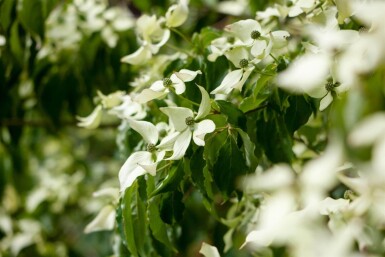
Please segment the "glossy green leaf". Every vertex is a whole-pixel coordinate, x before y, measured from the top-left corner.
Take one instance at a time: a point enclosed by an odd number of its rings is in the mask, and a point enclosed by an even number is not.
[[[184,207],[185,209],[183,202],[182,203],[183,195],[181,192],[177,191],[172,191],[174,192],[170,192],[162,194],[160,205],[159,210],[160,208],[160,216],[163,221],[164,222],[168,224],[173,225],[176,223],[181,221],[183,217]]]
[[[248,134],[241,129],[238,128],[236,129],[240,136],[241,136],[243,144],[243,150],[247,165],[251,170],[255,170],[258,164],[258,160],[254,153],[255,149],[255,145],[251,140]]]
[[[175,166],[173,166],[167,175],[164,179],[155,189],[151,194],[151,197],[155,196],[159,194],[167,192],[176,190],[184,176],[183,161],[181,161]]]
[[[228,119],[228,122],[238,127],[244,128],[246,123],[246,118],[242,112],[233,104],[229,102],[222,100],[217,100],[216,102],[218,105],[222,114],[226,115]]]
[[[149,224],[152,234],[156,240],[157,240],[163,244],[168,248],[175,252],[177,251],[175,247],[171,242],[168,232],[170,229],[167,224],[163,222],[164,221],[160,218],[160,214],[159,207],[161,203],[161,196],[157,196],[152,198],[149,202],[148,212]]]
[[[147,235],[147,215],[146,208],[145,204],[140,197],[139,192],[139,185],[137,181],[124,192],[123,199],[121,204],[122,214],[122,222],[124,235],[124,239],[126,243],[128,249],[133,256],[141,256],[145,253],[144,249],[145,241],[148,240]]]
[[[213,174],[214,182],[225,196],[229,197],[236,188],[236,182],[239,177],[248,173],[249,171],[248,167],[246,166],[246,162],[241,151],[236,144],[235,140],[232,136],[228,136],[224,145],[220,148],[219,153],[218,159],[213,168]]]
[[[34,35],[38,35],[41,37],[45,36],[44,35],[44,28],[43,5],[43,1],[41,0],[36,0],[32,1],[28,0],[21,0],[19,1],[18,10],[18,17],[25,30]]]

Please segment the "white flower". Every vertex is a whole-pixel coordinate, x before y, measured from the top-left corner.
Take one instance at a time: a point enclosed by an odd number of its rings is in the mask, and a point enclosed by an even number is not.
[[[205,144],[204,138],[207,133],[212,133],[215,129],[215,123],[210,119],[200,120],[209,114],[210,110],[210,99],[208,94],[204,88],[200,86],[198,86],[202,94],[202,100],[199,108],[198,113],[195,117],[193,111],[187,108],[181,107],[164,107],[159,109],[168,116],[170,120],[170,122],[178,133],[177,137],[176,137],[173,149],[173,155],[167,159],[170,160],[176,160],[181,159],[184,155],[192,139],[196,144],[200,146],[204,146]]]
[[[2,35],[0,35],[0,46],[4,46],[6,44],[6,40],[4,36]]]
[[[180,26],[187,20],[189,11],[188,8],[188,0],[179,0],[179,3],[174,5],[170,6],[166,13],[165,17],[166,21],[166,26],[169,27],[176,27]]]
[[[119,177],[122,193],[126,188],[130,187],[137,177],[141,176],[147,173],[155,176],[158,163],[163,160],[166,152],[171,150],[178,134],[173,131],[163,138],[161,142],[158,145],[159,136],[159,132],[157,127],[151,123],[146,121],[139,121],[131,119],[128,119],[128,123],[130,127],[139,133],[147,144],[147,151],[142,151],[136,152],[129,156],[129,157],[119,171]]]
[[[310,11],[317,5],[318,1],[316,0],[293,0],[294,4],[290,7],[288,15],[290,17],[295,17],[303,13],[305,13]]]
[[[163,19],[157,19],[155,15],[151,16],[146,15],[142,15],[136,22],[137,34],[138,39],[142,46],[135,52],[122,58],[121,61],[135,65],[140,65],[146,63],[152,56],[154,54],[158,53],[160,47],[164,45],[168,40],[170,36],[170,30],[166,28],[162,28]]]
[[[90,233],[98,231],[107,230],[112,230],[115,225],[115,217],[116,213],[114,205],[116,204],[119,198],[119,189],[115,188],[105,188],[93,193],[93,197],[106,197],[113,203],[107,205],[103,207],[96,217],[88,224],[84,230],[84,233]]]
[[[142,65],[148,62],[149,59],[151,59],[152,55],[151,49],[148,44],[143,46],[141,46],[138,50],[131,54],[123,57],[121,60],[121,62],[128,63],[134,65]]]
[[[141,176],[149,172],[151,175],[155,175],[156,169],[156,160],[154,160],[152,153],[147,151],[139,151],[130,155],[121,168],[119,172],[120,190],[122,192],[124,192],[126,188],[130,187],[133,184],[137,177]]]
[[[133,101],[131,96],[129,95],[126,95],[122,96],[122,102],[121,104],[110,109],[108,113],[114,115],[115,115],[119,118],[124,119],[130,118],[139,120],[144,118],[147,115],[145,107],[141,104],[135,101]]]
[[[83,127],[89,129],[94,129],[98,127],[101,121],[102,115],[102,106],[100,105],[98,105],[90,115],[86,117],[81,117],[77,116],[77,118],[79,121],[77,124],[78,126]]]
[[[232,71],[227,74],[222,81],[220,85],[210,93],[213,94],[228,95],[233,89],[237,89],[241,91],[244,84],[252,72],[256,68],[253,64],[249,62],[248,57],[248,53],[245,48],[241,47],[236,47],[226,53],[226,56],[233,62],[236,67],[241,68]]]
[[[198,252],[202,254],[206,257],[220,257],[219,253],[216,247],[210,245],[204,242],[203,241],[200,251]]]
[[[124,92],[122,91],[117,91],[108,95],[104,95],[103,93],[98,90],[97,93],[101,101],[102,106],[107,109],[110,109],[117,106],[121,104],[122,100],[123,95],[124,97]]]
[[[89,233],[106,230],[111,230],[114,228],[115,222],[115,216],[116,214],[115,209],[116,208],[111,205],[106,205],[106,206],[102,208],[102,209],[94,219],[88,224],[84,230],[84,233]]]
[[[221,1],[219,2],[215,5],[216,9],[218,12],[234,16],[239,16],[243,14],[248,14],[249,9],[249,5],[248,0],[224,0],[226,1]]]
[[[303,201],[306,206],[317,203],[326,198],[328,192],[338,183],[337,176],[337,169],[342,165],[343,161],[343,154],[341,144],[337,140],[339,139],[333,138],[336,141],[330,144],[323,154],[319,157],[310,161],[305,165],[299,181],[300,181],[300,185],[303,191],[302,198],[303,196]]]
[[[175,93],[179,95],[185,92],[186,87],[184,82],[189,82],[195,79],[198,74],[202,74],[200,70],[194,71],[183,69],[178,72],[174,72],[170,77],[165,79],[156,81],[151,85],[149,89],[145,89],[134,99],[140,103],[145,103],[151,100],[155,99],[160,98],[166,95],[170,92],[170,89],[175,90]]]
[[[269,55],[271,50],[275,43],[275,48],[280,48],[286,45],[286,39],[291,35],[285,31],[276,31],[272,32],[263,30],[261,26],[258,21],[250,19],[242,20],[226,26],[225,30],[233,34],[241,42],[235,42],[235,45],[240,45],[247,46],[251,47],[250,52],[252,56],[260,60],[264,59],[265,57]]]

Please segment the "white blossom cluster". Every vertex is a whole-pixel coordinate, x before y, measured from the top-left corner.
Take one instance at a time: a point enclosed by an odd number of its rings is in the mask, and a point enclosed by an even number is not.
[[[119,32],[126,31],[134,26],[134,20],[133,16],[129,11],[119,7],[108,7],[108,1],[104,0],[75,0],[72,2],[61,4],[52,11],[46,21],[46,35],[42,46],[37,57],[42,58],[48,56],[54,59],[56,55],[62,51],[73,51],[78,49],[82,41],[94,34],[99,34],[104,42],[112,49],[116,46],[119,39]]]

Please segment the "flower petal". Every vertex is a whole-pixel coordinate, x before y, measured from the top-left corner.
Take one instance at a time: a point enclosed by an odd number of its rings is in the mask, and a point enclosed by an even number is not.
[[[119,172],[120,190],[121,192],[125,191],[126,188],[130,187],[137,177],[138,177],[145,174],[147,172],[142,167],[138,166],[138,163],[144,164],[148,164],[151,163],[151,153],[146,151],[138,151],[140,152],[136,152],[129,156],[129,157],[126,161],[121,168]]]
[[[98,105],[90,115],[86,117],[79,117],[78,115],[77,119],[80,121],[77,124],[78,126],[83,127],[89,129],[94,129],[98,127],[101,121],[102,115],[102,106],[100,105]]]
[[[139,121],[131,119],[128,119],[128,122],[132,129],[133,129],[140,134],[147,143],[150,143],[155,145],[158,141],[158,131],[156,127],[156,126],[149,122],[145,121]]]
[[[255,30],[261,33],[262,33],[261,28],[261,27],[258,21],[250,19],[245,19],[247,20],[242,20],[229,25],[225,27],[225,30],[232,33],[246,44],[251,45],[253,41],[251,37],[251,32]]]
[[[181,132],[187,128],[186,119],[188,117],[193,117],[193,113],[190,109],[182,107],[163,107],[159,109],[169,117],[171,123],[177,131]]]
[[[243,74],[243,70],[242,69],[239,69],[232,71],[226,75],[222,82],[217,88],[212,91],[211,90],[211,94],[222,94],[226,95],[230,93],[233,88],[234,85],[238,83],[241,79]]]
[[[108,205],[103,208],[93,220],[88,224],[84,230],[84,233],[88,233],[105,230],[111,230],[114,228],[115,220],[115,209],[112,205]]]
[[[157,146],[159,150],[162,150],[169,151],[173,149],[173,147],[178,135],[179,135],[179,132],[173,132],[162,139],[159,145]]]
[[[237,83],[234,85],[233,84],[233,88],[238,90],[241,91],[244,84],[252,72],[255,68],[256,67],[252,66],[250,67],[245,69],[243,75],[242,74],[242,79]]]
[[[249,50],[246,48],[242,46],[237,46],[239,47],[234,47],[230,50],[226,51],[225,54],[226,58],[231,61],[234,65],[235,67],[240,68],[240,61],[243,59],[249,60]]]
[[[266,49],[267,49],[267,44],[266,40],[256,40],[252,47],[250,51],[253,56],[257,58],[263,59],[267,54],[264,54]]]
[[[172,85],[175,89],[176,94],[180,95],[181,94],[185,92],[186,88],[185,83],[179,78],[174,74],[173,73],[170,77],[171,81],[172,81]]]
[[[195,79],[195,78],[198,74],[202,74],[201,70],[193,71],[187,69],[183,69],[178,72],[173,73],[181,80],[185,82],[189,82]]]
[[[210,245],[204,242],[203,241],[202,246],[199,252],[199,253],[203,254],[206,257],[220,257],[219,253],[216,247]]]
[[[207,119],[195,124],[195,129],[193,133],[193,139],[196,144],[200,146],[204,146],[205,144],[204,138],[207,133],[210,133],[214,131],[216,126],[215,127],[215,123],[211,120]]]
[[[121,59],[121,62],[128,63],[134,65],[140,65],[144,64],[149,60],[151,59],[152,55],[151,50],[147,47],[141,46],[137,51],[131,54],[126,56]]]
[[[354,127],[349,136],[348,139],[349,144],[356,147],[359,146],[368,146],[372,144],[381,139],[385,134],[385,113],[381,112],[378,112],[364,119]]]
[[[330,104],[333,100],[332,94],[330,92],[323,98],[322,99],[320,103],[319,110],[322,111],[326,109]]]
[[[323,54],[307,54],[296,60],[284,71],[278,75],[277,80],[278,85],[283,88],[295,93],[299,93],[308,92],[320,85],[324,82],[330,70],[330,61],[329,57]]]
[[[192,132],[188,128],[183,131],[183,132],[179,134],[175,142],[173,149],[173,155],[170,157],[165,160],[177,160],[181,159],[184,155],[188,147],[189,147],[192,135]]]
[[[164,92],[166,88],[164,87],[163,82],[162,80],[157,80],[159,81],[155,81],[150,87],[151,90],[158,92]]]
[[[196,118],[198,120],[205,117],[210,113],[211,107],[210,99],[209,95],[205,89],[203,87],[199,86],[198,87],[201,92],[202,96],[202,98]]]
[[[135,97],[135,101],[141,104],[148,102],[154,99],[158,99],[163,97],[167,95],[169,93],[166,91],[162,92],[158,92],[151,89],[144,89]]]

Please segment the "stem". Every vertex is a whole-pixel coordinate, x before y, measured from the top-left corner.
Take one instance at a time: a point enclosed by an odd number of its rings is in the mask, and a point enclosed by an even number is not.
[[[279,62],[277,58],[275,57],[270,53],[269,55],[274,59],[277,64],[279,64]]]
[[[158,170],[157,168],[157,172],[159,172],[173,164],[173,161],[171,161],[167,164],[166,164],[160,168]]]
[[[190,57],[194,57],[192,54],[180,48],[175,46],[168,43],[167,43],[164,45],[170,48],[179,52],[181,52],[189,56]]]
[[[248,111],[244,113],[246,115],[256,111],[258,111],[267,107],[268,107],[269,104],[267,103],[265,104],[260,106],[254,109]]]
[[[174,28],[171,28],[169,29],[177,34],[187,42],[192,45],[193,45],[190,39],[188,38],[182,33],[178,30]]]
[[[275,74],[272,74],[266,73],[256,68],[257,69],[255,69],[257,73],[268,76],[275,76]]]

